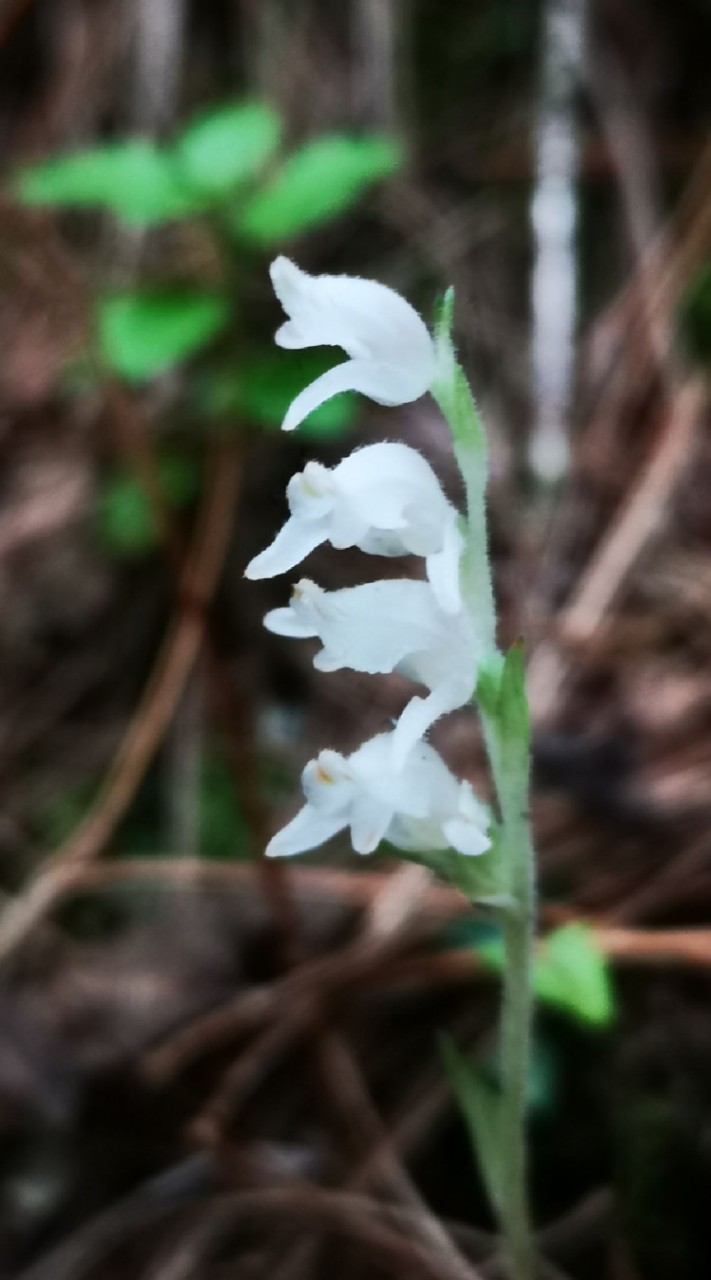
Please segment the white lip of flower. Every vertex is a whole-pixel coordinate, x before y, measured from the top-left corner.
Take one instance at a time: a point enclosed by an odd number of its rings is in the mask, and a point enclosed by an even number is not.
[[[291,856],[318,846],[349,826],[354,850],[362,854],[372,853],[383,838],[404,851],[423,852],[452,848],[468,856],[477,856],[490,848],[488,812],[467,782],[457,780],[434,749],[422,741],[411,751],[404,770],[393,769],[393,733],[387,732],[370,739],[348,757],[332,750],[324,750],[303,770],[302,783],[307,802],[295,817],[272,838],[265,852],[270,856]]]
[[[427,573],[438,601],[450,613],[460,608],[459,567],[463,544],[456,508],[447,500],[429,463],[415,450],[401,442],[383,442],[359,448],[331,469],[313,460],[288,483],[287,494],[291,515],[270,546],[247,565],[246,576],[251,579],[269,577],[288,571],[326,540],[339,549],[355,546],[368,553],[389,556],[412,554],[426,557]]]
[[[435,373],[434,343],[421,317],[400,294],[380,283],[350,276],[310,275],[282,255],[271,264],[270,273],[275,292],[289,318],[276,333],[275,340],[283,348],[296,349],[327,345],[341,347],[351,359],[325,372],[298,395],[292,403],[282,424],[283,430],[293,430],[315,409],[340,391],[358,391],[378,403],[391,406],[412,402],[428,391]]]
[[[430,691],[428,698],[413,697],[403,712],[392,736],[393,766],[402,767],[409,752],[439,717],[467,703],[473,695],[477,673],[479,649],[474,623],[465,608],[454,614],[446,613],[438,604],[429,583],[410,579],[386,580],[329,592],[305,578],[294,588],[290,606],[269,611],[263,625],[276,634],[297,638],[319,637],[324,647],[314,657],[314,667],[327,673],[344,667],[370,674],[397,672],[426,686]]]

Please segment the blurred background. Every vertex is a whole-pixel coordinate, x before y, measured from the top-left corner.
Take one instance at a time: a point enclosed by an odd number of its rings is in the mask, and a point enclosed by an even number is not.
[[[398,714],[410,692],[404,679],[313,672],[313,646],[267,635],[260,619],[289,595],[287,578],[247,584],[242,571],[284,521],[286,481],[310,456],[332,465],[358,443],[400,438],[423,450],[455,502],[462,499],[447,432],[430,398],[394,411],[339,396],[288,438],[278,428],[292,396],[341,354],[278,352],[271,339],[282,318],[266,268],[283,251],[311,272],[363,274],[400,289],[430,322],[438,296],[455,285],[458,345],[490,434],[492,546],[504,644],[525,635],[535,732],[534,821],[540,855],[543,946],[530,1100],[534,1203],[544,1275],[554,1280],[701,1280],[711,1274],[711,463],[707,379],[711,348],[711,10],[699,0],[124,0],[2,0],[0,7],[0,341],[0,1277],[174,1280],[459,1277],[504,1275],[467,1131],[467,1063],[495,1074],[497,986],[486,919],[468,920],[456,895],[383,853],[364,862],[339,845],[284,866],[260,858],[269,835],[296,810],[302,765],[325,744],[347,752]],[[422,572],[417,562],[374,562],[321,547],[304,570],[326,587]],[[464,711],[437,726],[432,738],[456,772],[488,790],[475,723]],[[458,1046],[460,1071],[445,1070],[441,1037]]]

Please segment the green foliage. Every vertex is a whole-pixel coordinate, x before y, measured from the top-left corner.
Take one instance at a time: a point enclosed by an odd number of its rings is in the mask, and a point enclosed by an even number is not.
[[[445,1071],[466,1125],[473,1154],[479,1166],[483,1181],[493,1205],[501,1207],[504,1157],[501,1133],[502,1120],[501,1065],[498,1051],[478,1065],[465,1056],[448,1036],[441,1036],[440,1045]],[[526,1089],[527,1107],[530,1115],[542,1115],[553,1111],[560,1091],[560,1061],[552,1043],[538,1035],[533,1042]]]
[[[707,261],[695,275],[682,302],[680,317],[682,330],[687,348],[694,359],[707,366],[711,365],[711,261]]]
[[[200,783],[198,831],[200,854],[205,857],[213,859],[243,858],[249,856],[250,844],[250,832],[239,804],[232,775],[222,755],[210,750],[203,760]]]
[[[129,225],[149,226],[210,211],[235,195],[241,184],[255,179],[276,154],[283,128],[278,114],[265,102],[243,102],[212,108],[196,116],[168,147],[140,138],[131,138],[54,157],[21,171],[13,185],[18,198],[28,204],[105,210]],[[240,238],[266,247],[317,226],[345,210],[374,182],[391,174],[401,163],[400,149],[392,139],[374,134],[357,137],[333,133],[311,140],[296,149],[263,185],[230,207],[229,222]]]
[[[266,104],[254,102],[229,105],[202,113],[185,130],[176,142],[175,153],[177,165],[186,182],[210,197],[226,196],[234,187],[257,174],[272,156],[280,140],[281,122],[276,112]]]
[[[543,1035],[538,1031],[533,1038],[528,1069],[527,1094],[527,1107],[530,1116],[541,1117],[554,1114],[560,1097],[561,1087],[561,1051],[551,1038]]]
[[[255,192],[233,219],[234,230],[241,237],[260,245],[271,246],[319,225],[341,213],[357,200],[372,183],[393,173],[401,163],[400,149],[392,139],[376,135],[356,137],[334,134],[317,138],[302,145],[284,163],[271,180],[260,190]]]
[[[503,659],[497,653],[483,665],[478,677],[476,695],[480,707],[487,746],[494,773],[504,823],[519,822],[526,803],[530,766],[530,718],[525,683],[525,665],[522,642],[516,642]]]
[[[77,784],[71,785],[62,792],[52,797],[39,811],[37,824],[41,837],[49,847],[56,848],[71,835],[88,814],[96,799],[99,784],[93,779],[87,779]]]
[[[100,492],[98,518],[101,535],[108,549],[115,555],[128,558],[141,556],[155,547],[159,533],[149,501],[132,472],[123,469],[115,472],[106,480]],[[199,476],[193,461],[184,455],[168,454],[160,458],[158,466],[158,479],[166,502],[170,507],[179,509],[190,504],[198,494]]]
[[[530,721],[525,679],[525,663],[523,643],[518,640],[507,652],[502,669],[498,692],[496,717],[505,741],[528,750],[530,734]]]
[[[107,209],[127,224],[149,226],[189,215],[200,203],[179,180],[169,156],[149,140],[130,139],[53,158],[25,170],[16,181],[16,192],[25,204]]]
[[[453,849],[404,854],[399,850],[394,850],[394,855],[427,866],[435,875],[461,892],[469,901],[492,907],[505,909],[513,905],[507,869],[501,848],[501,828],[491,819],[489,829],[491,848],[478,857],[464,857]]]
[[[607,961],[595,943],[593,934],[587,926],[574,922],[553,931],[536,953],[533,971],[533,985],[535,994],[542,1002],[566,1012],[581,1023],[593,1027],[607,1027],[614,1019],[614,1002]],[[499,972],[504,968],[504,945],[500,938],[492,938],[478,943],[475,948],[481,959]]]
[[[571,923],[560,928],[550,935],[537,956],[534,968],[534,987],[539,999],[568,1012],[581,1022],[600,1027],[609,1025],[614,1017],[614,1003],[607,961],[596,944],[591,930],[581,923]]]
[[[309,350],[271,354],[254,354],[246,358],[244,369],[217,369],[204,376],[199,386],[199,408],[211,418],[238,417],[265,429],[279,428],[293,398],[309,383],[333,365],[333,358],[321,352]],[[342,393],[320,406],[305,421],[299,429],[300,438],[338,438],[353,424],[357,413],[357,398],[350,393]]]
[[[159,289],[123,292],[106,297],[99,303],[98,322],[100,351],[103,359],[110,369],[129,382],[141,382],[183,360],[203,347],[228,321],[228,309],[226,299],[218,293],[183,289]]]
[[[449,1037],[442,1037],[440,1042],[442,1056],[446,1073],[468,1129],[472,1149],[478,1162],[484,1183],[493,1204],[500,1207],[503,1199],[502,1190],[503,1164],[502,1160],[501,1121],[502,1105],[500,1092],[487,1078],[485,1074],[464,1056]]]
[[[281,123],[276,113],[266,104],[256,103],[231,104],[201,114],[179,135],[173,148],[161,147],[146,139],[134,138],[58,156],[24,170],[14,185],[19,198],[27,204],[106,209],[129,225],[149,226],[200,212],[231,192],[239,183],[256,175],[274,152],[280,139]]]
[[[519,640],[508,651],[504,659],[497,655],[482,667],[477,684],[476,696],[483,713],[498,725],[499,733],[505,743],[528,748],[530,732],[529,713],[525,682],[525,665],[523,645]]]

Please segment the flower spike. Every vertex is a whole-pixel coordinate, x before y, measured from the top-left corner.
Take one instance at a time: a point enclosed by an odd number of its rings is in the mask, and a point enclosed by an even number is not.
[[[416,400],[429,389],[436,370],[433,340],[419,314],[397,292],[378,282],[348,276],[310,275],[282,255],[271,264],[270,273],[274,290],[289,318],[274,336],[279,346],[291,349],[325,345],[341,347],[351,359],[321,375],[294,399],[282,423],[283,430],[293,430],[314,410],[337,393],[352,389],[383,405],[401,405]]]

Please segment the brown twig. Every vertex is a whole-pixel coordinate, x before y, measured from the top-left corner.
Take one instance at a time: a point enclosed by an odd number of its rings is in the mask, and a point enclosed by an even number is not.
[[[131,802],[159,744],[199,652],[203,634],[202,614],[183,603],[165,640],[141,700],[112,763],[103,791],[93,808],[67,840],[41,866],[33,882],[7,909],[0,922],[0,959],[4,959],[22,941],[72,881],[72,868],[88,863],[101,853]],[[185,600],[209,600],[219,576],[227,546],[239,473],[237,450],[223,445],[214,457],[212,478],[184,576]]]
[[[589,642],[623,587],[630,573],[662,526],[669,503],[684,469],[690,462],[695,431],[706,401],[706,388],[700,379],[690,379],[669,404],[655,445],[631,492],[606,532],[583,576],[573,597],[556,620],[555,631],[567,649]],[[528,673],[529,698],[535,717],[539,720],[551,717],[558,704],[567,671],[558,641],[545,641],[533,652]]]
[[[411,1274],[437,1280],[478,1280],[478,1273],[466,1262],[456,1266],[417,1238],[412,1231],[412,1214],[405,1209],[377,1204],[361,1196],[323,1190],[317,1187],[289,1185],[219,1196],[210,1202],[210,1232],[215,1240],[226,1233],[232,1234],[241,1224],[293,1220],[295,1225],[334,1231],[367,1246],[399,1275]],[[141,1195],[140,1190],[93,1219],[47,1257],[32,1265],[17,1280],[76,1280],[127,1236],[175,1212],[174,1202]]]
[[[265,849],[269,836],[269,819],[252,747],[253,735],[242,700],[237,697],[227,668],[221,654],[212,618],[200,599],[187,602],[200,615],[213,706],[224,733],[228,763],[239,804],[259,855]],[[157,461],[148,426],[136,400],[126,388],[111,378],[105,378],[106,399],[116,428],[119,444],[128,459],[153,515],[165,553],[181,593],[185,593],[181,569],[184,553],[181,538],[163,492]],[[298,925],[289,889],[287,871],[283,866],[260,860],[258,867],[263,890],[279,932],[284,961],[294,962],[299,958]]]

